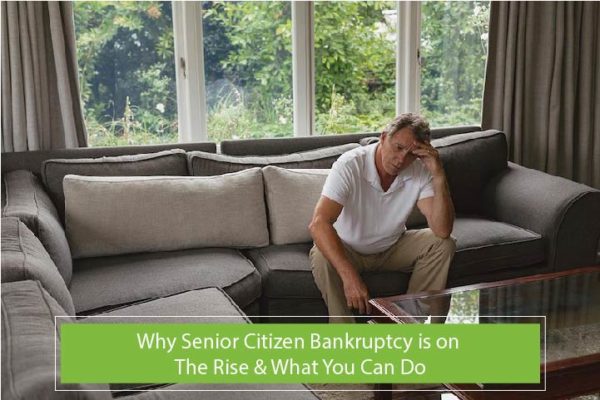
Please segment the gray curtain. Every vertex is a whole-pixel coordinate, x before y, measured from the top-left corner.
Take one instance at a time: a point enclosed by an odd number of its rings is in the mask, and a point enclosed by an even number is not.
[[[87,146],[87,137],[80,103],[72,2],[7,2],[3,1],[1,18],[2,32],[1,50],[2,54],[1,70],[2,76],[2,152],[81,147]]]
[[[489,35],[489,52],[486,73],[483,105],[482,128],[502,130],[509,136],[509,158],[517,163],[600,188],[600,3],[592,2],[492,2]]]

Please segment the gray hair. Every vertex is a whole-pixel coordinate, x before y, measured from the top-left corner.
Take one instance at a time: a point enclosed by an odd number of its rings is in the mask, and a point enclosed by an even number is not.
[[[424,118],[417,114],[411,113],[405,113],[398,116],[386,126],[382,133],[387,135],[388,137],[392,137],[397,132],[407,127],[411,129],[419,141],[429,141],[431,134],[429,123]]]

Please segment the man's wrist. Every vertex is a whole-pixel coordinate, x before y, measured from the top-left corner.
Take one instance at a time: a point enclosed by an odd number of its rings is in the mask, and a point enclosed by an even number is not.
[[[447,182],[446,176],[444,171],[443,171],[432,176],[432,183],[435,185],[445,185]]]
[[[356,279],[358,275],[357,271],[354,268],[350,263],[346,267],[339,271],[338,272],[339,275],[343,282],[347,282],[345,281],[350,280]]]

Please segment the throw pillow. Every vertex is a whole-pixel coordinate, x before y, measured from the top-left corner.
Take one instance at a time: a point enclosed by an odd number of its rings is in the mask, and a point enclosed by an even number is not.
[[[178,250],[194,248],[221,247],[248,248],[268,245],[268,237],[262,175],[259,167],[249,170],[213,177],[154,176],[148,177],[90,177],[70,175],[65,177],[64,184],[66,211],[66,231],[74,258],[79,258],[134,253]]]
[[[270,238],[272,243],[277,245],[308,242],[312,240],[308,227],[311,221],[316,204],[320,197],[323,186],[330,169],[286,169],[273,166],[268,166],[262,169],[265,186],[265,192],[268,210]]]
[[[269,221],[270,240],[272,244],[279,245],[311,242],[312,238],[308,227],[312,219],[315,207],[320,197],[323,186],[330,169],[286,169],[273,166],[268,166],[262,169],[265,187],[265,192]],[[416,205],[407,222],[407,227],[412,228],[425,225],[427,221]]]

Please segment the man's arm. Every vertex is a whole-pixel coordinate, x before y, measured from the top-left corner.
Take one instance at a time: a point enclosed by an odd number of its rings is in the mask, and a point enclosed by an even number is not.
[[[335,269],[343,282],[344,292],[348,307],[356,309],[362,314],[370,312],[369,296],[367,288],[360,275],[356,270],[347,256],[342,243],[333,225],[343,209],[342,205],[322,195],[316,206],[312,221],[309,226],[310,231],[315,244],[325,257]]]
[[[453,203],[451,198],[445,173],[437,150],[428,143],[419,143],[413,151],[414,154],[418,156],[432,175],[432,183],[434,196],[422,199],[417,202],[417,206],[427,219],[428,225],[435,235],[442,238],[448,238],[452,232],[455,214]]]

